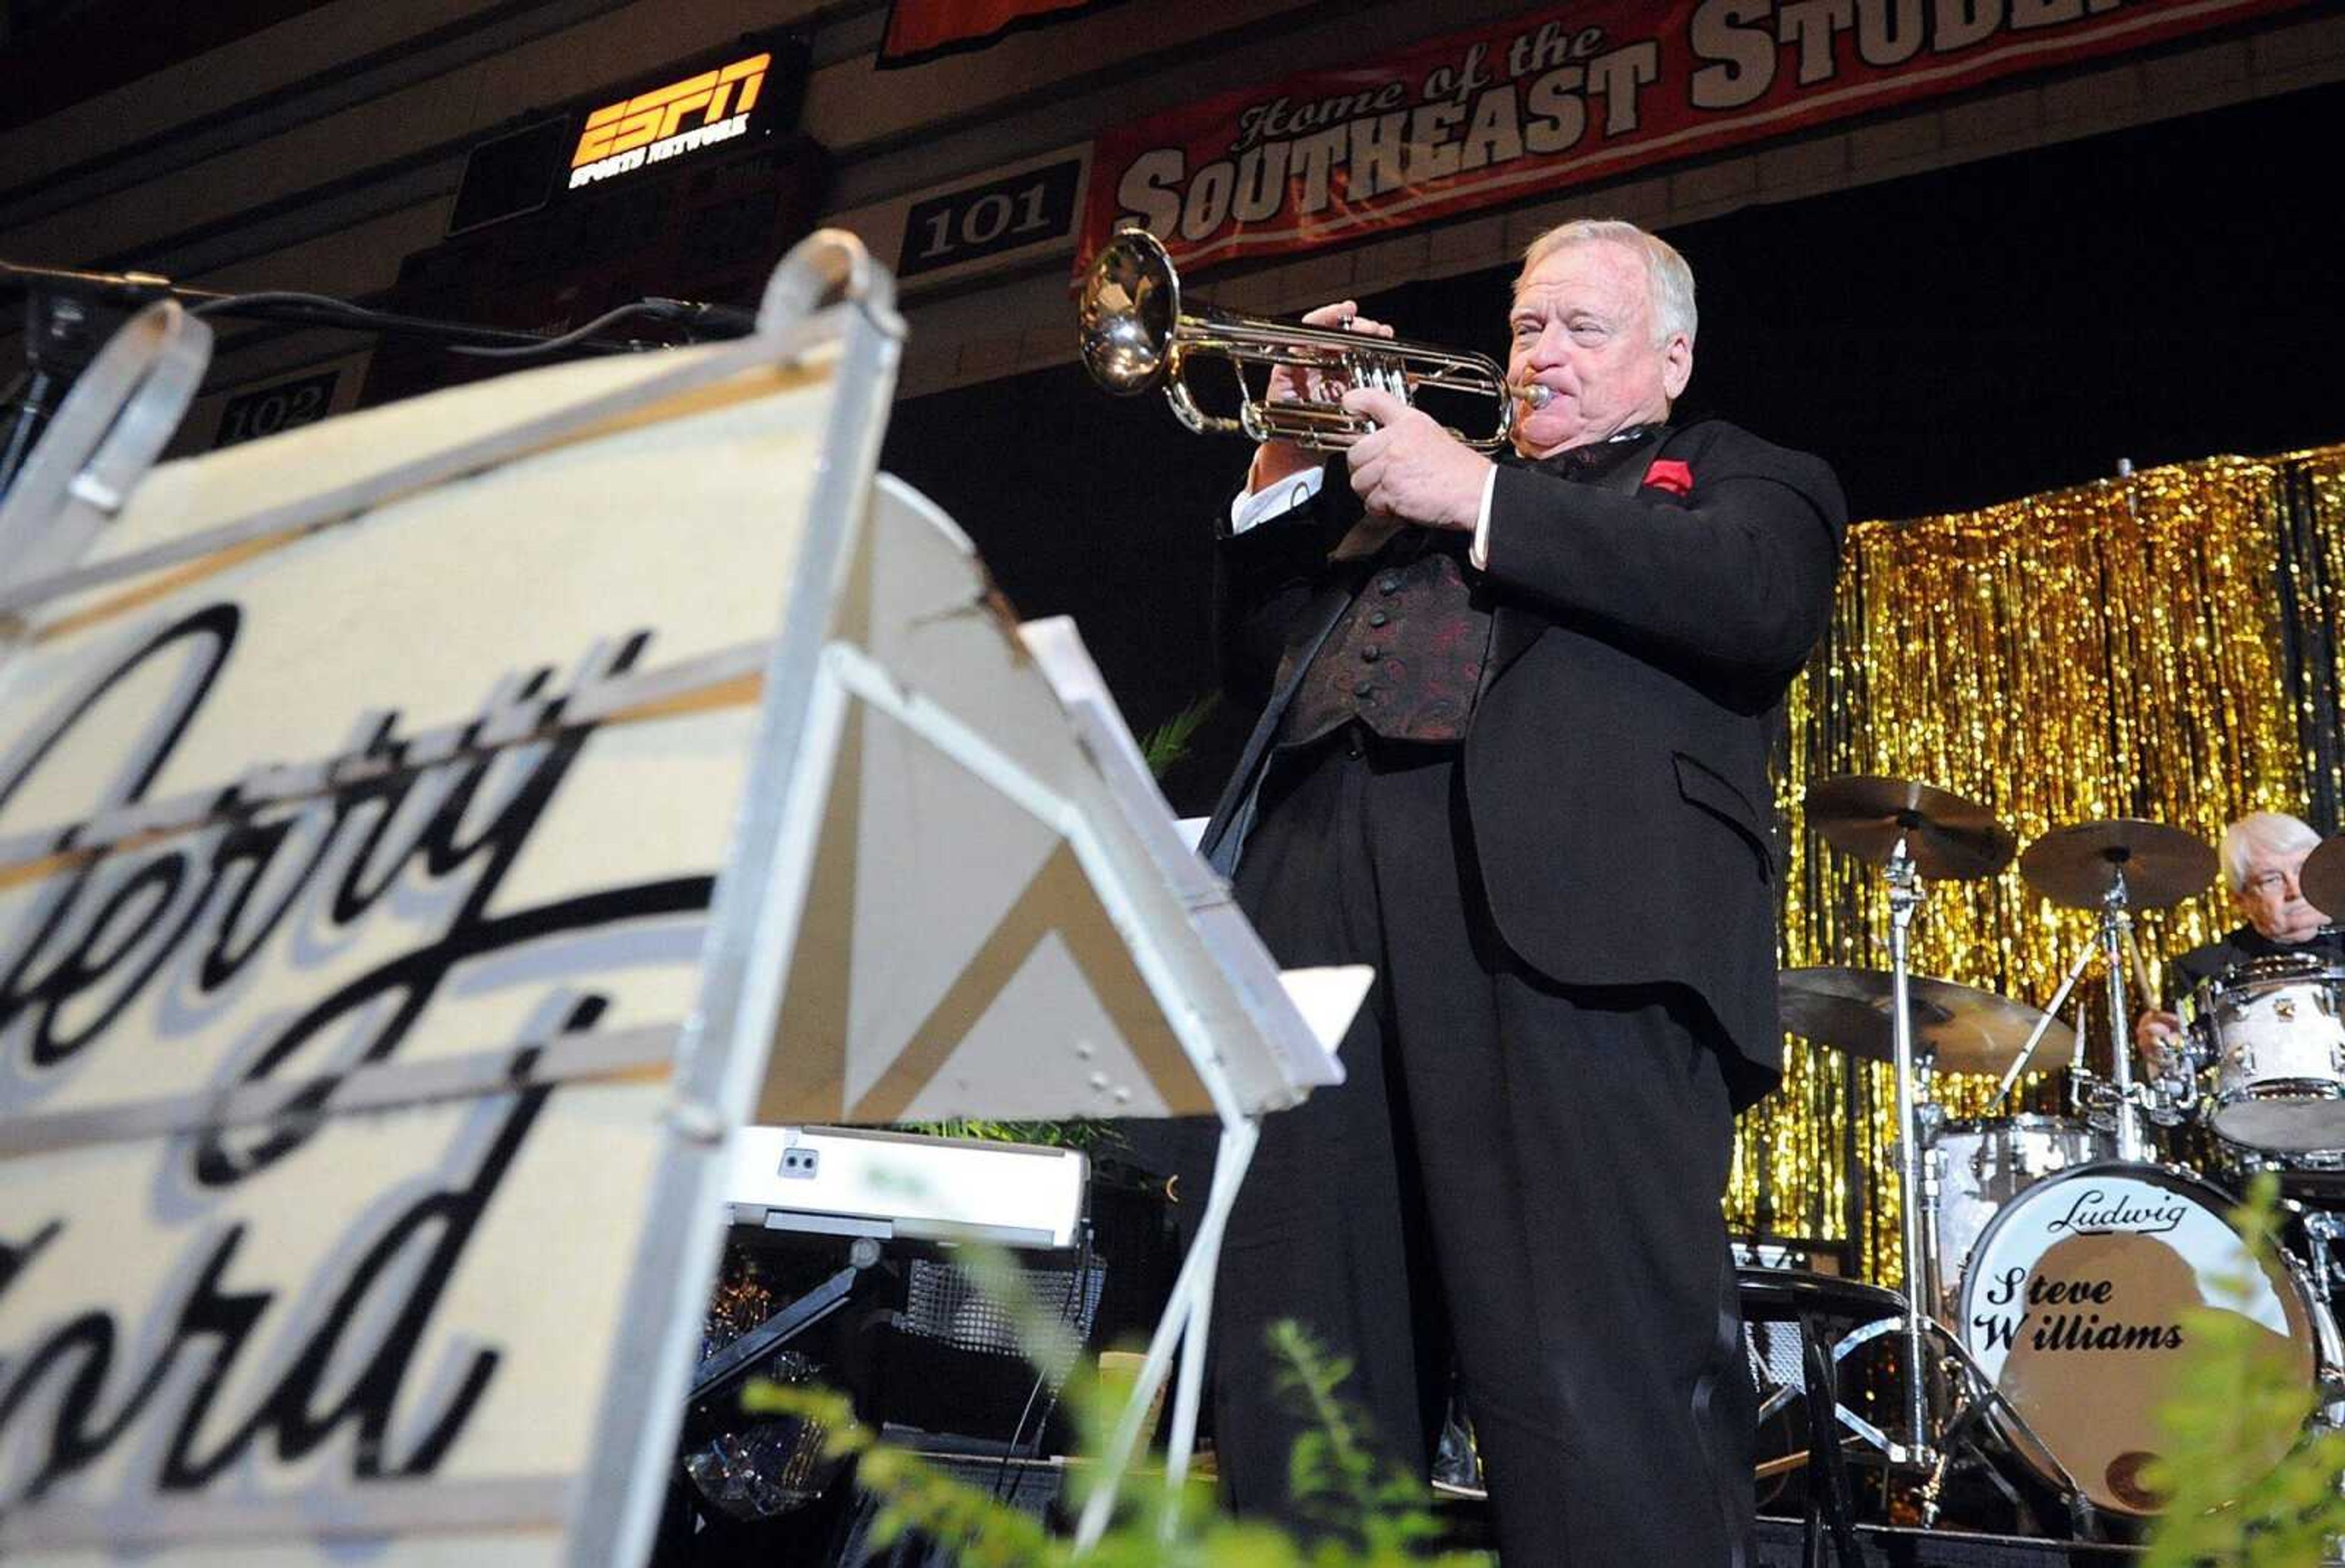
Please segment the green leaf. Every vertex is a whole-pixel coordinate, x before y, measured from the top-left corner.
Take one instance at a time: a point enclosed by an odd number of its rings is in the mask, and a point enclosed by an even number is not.
[[[1140,744],[1143,760],[1153,776],[1160,778],[1186,754],[1197,731],[1217,708],[1220,694],[1216,692],[1204,694],[1148,734]]]
[[[2345,1533],[2345,1498],[2338,1489],[2345,1466],[2345,1439],[2305,1431],[2317,1399],[2272,1346],[2269,1335],[2243,1315],[2257,1280],[2251,1275],[2216,1281],[2216,1304],[2184,1313],[2185,1348],[2168,1397],[2157,1411],[2163,1457],[2145,1471],[2144,1481],[2169,1497],[2144,1558],[2145,1568],[2197,1568],[2201,1563],[2294,1565],[2320,1563],[2328,1536]],[[2259,1268],[2272,1257],[2278,1210],[2277,1179],[2265,1172],[2252,1183],[2246,1204],[2232,1216]],[[2275,1468],[2266,1462],[2274,1452],[2285,1454]]]
[[[1426,1483],[1376,1462],[1365,1420],[1341,1394],[1354,1365],[1328,1352],[1292,1321],[1270,1331],[1269,1342],[1281,1366],[1279,1391],[1312,1420],[1289,1457],[1292,1492],[1330,1528],[1306,1545],[1264,1521],[1233,1521],[1219,1512],[1208,1485],[1193,1482],[1178,1496],[1153,1495],[1137,1477],[1128,1482],[1115,1521],[1081,1568],[1488,1568],[1481,1553],[1432,1553],[1441,1532]],[[912,1530],[948,1546],[962,1568],[1064,1568],[1072,1562],[1071,1542],[1051,1537],[1042,1521],[934,1469],[917,1455],[878,1440],[855,1417],[850,1401],[827,1389],[757,1381],[744,1390],[742,1406],[752,1413],[794,1415],[822,1424],[827,1452],[857,1459],[856,1483],[878,1502],[873,1538],[883,1546]],[[996,1249],[969,1247],[959,1258],[989,1300],[1010,1318],[1028,1357],[1045,1368],[1072,1363],[1065,1390],[1089,1453],[1099,1454],[1130,1391],[1104,1383],[1076,1353],[1067,1327],[1036,1300],[1014,1258]],[[1096,1478],[1096,1464],[1074,1468],[1078,1494]]]

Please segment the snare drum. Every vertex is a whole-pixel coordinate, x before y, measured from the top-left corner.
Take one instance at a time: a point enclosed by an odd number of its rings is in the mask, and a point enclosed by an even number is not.
[[[1964,1343],[2025,1423],[2025,1431],[1997,1406],[1990,1415],[2020,1459],[2057,1488],[2068,1482],[2102,1509],[2139,1516],[2157,1513],[2163,1503],[2141,1481],[2158,1443],[2156,1409],[2174,1392],[2173,1376],[2191,1340],[2184,1313],[2204,1306],[2236,1312],[2252,1323],[2289,1377],[2311,1391],[2340,1364],[2336,1327],[2293,1260],[2278,1255],[2258,1264],[2227,1218],[2233,1199],[2186,1170],[2111,1160],[2080,1167],[2031,1187],[2002,1209],[1980,1238],[1962,1285],[1958,1326]],[[2279,1433],[2266,1458],[2276,1464],[2290,1442]],[[2226,1293],[2228,1279],[2249,1282],[2243,1301]]]
[[[2199,985],[2191,998],[2191,1029],[2198,1047],[2211,1061],[2215,1082],[2207,1118],[2214,1131],[2230,1143],[2282,1156],[2345,1148],[2345,1018],[2340,1018],[2340,1000],[2345,1000],[2345,966],[2310,955],[2280,955],[2252,959]]]
[[[2114,1155],[2113,1134],[2068,1118],[2030,1114],[2005,1118],[1946,1122],[1929,1149],[1938,1182],[1937,1235],[1944,1310],[1952,1313],[1966,1260],[1978,1239],[1996,1214],[2024,1189],[2061,1170]]]

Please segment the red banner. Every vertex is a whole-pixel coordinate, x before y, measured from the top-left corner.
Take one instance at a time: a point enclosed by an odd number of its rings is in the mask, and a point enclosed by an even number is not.
[[[1881,109],[2289,9],[2302,0],[1593,0],[1426,42],[1368,65],[1303,73],[1102,133],[1097,142],[1077,273],[1122,217],[1137,218],[1163,240],[1184,274],[1241,257],[1264,257],[1355,240]]]
[[[877,63],[881,69],[916,65],[945,54],[981,47],[1010,30],[1066,18],[1115,0],[892,0]]]

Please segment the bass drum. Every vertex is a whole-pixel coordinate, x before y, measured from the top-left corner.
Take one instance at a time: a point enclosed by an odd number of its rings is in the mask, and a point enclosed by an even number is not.
[[[2205,1306],[2239,1312],[2264,1332],[2269,1352],[2309,1391],[2339,1360],[2336,1327],[2289,1260],[2279,1256],[2258,1266],[2227,1216],[2236,1201],[2189,1172],[2165,1167],[2110,1161],[2079,1167],[2028,1188],[2004,1208],[1981,1236],[1962,1282],[1959,1325],[1964,1345],[2026,1425],[2024,1431],[1997,1404],[1992,1418],[2019,1458],[2059,1490],[2072,1485],[2098,1508],[2137,1517],[2156,1514],[2163,1504],[2140,1476],[2158,1441],[2156,1418],[2191,1338],[2184,1314]],[[2243,1304],[2224,1289],[2227,1278],[2253,1281]],[[2282,1442],[2268,1456],[2276,1464],[2286,1450]]]

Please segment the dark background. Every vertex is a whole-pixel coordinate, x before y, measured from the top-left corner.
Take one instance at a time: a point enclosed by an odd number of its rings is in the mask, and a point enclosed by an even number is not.
[[[1690,225],[1667,232],[1696,269],[1701,316],[1695,377],[1680,415],[1716,414],[1833,462],[1859,519],[1969,509],[2112,473],[2120,456],[2144,466],[2218,453],[2266,454],[2345,439],[2345,310],[2340,308],[2338,147],[2345,144],[2345,87],[2330,86]],[[1210,690],[1208,518],[1233,490],[1248,456],[1243,441],[1188,435],[1157,397],[1116,400],[1073,365],[899,403],[881,460],[957,518],[1022,617],[1072,614],[1135,730],[1143,734]],[[1510,266],[1367,297],[1362,308],[1410,337],[1502,356]],[[1165,783],[1179,810],[1203,812],[1251,717],[1220,711]]]

